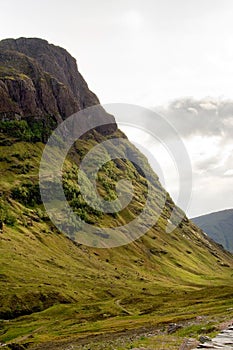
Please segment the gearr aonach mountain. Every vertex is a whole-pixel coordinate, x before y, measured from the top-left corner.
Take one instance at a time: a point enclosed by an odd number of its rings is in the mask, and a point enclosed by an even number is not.
[[[77,68],[75,59],[64,49],[50,44],[46,40],[21,38],[16,40],[7,39],[0,42],[0,226],[0,264],[1,268],[0,279],[0,340],[11,349],[63,349],[73,345],[74,349],[99,340],[99,349],[108,349],[108,341],[142,329],[164,327],[169,323],[216,315],[232,314],[233,288],[233,256],[209,238],[185,216],[181,209],[176,208],[178,226],[171,233],[167,233],[166,228],[175,205],[145,158],[127,139],[117,126],[114,117],[100,108],[99,118],[110,122],[104,126],[91,130],[72,146],[63,167],[63,187],[66,198],[75,213],[85,222],[98,227],[118,227],[128,223],[138,216],[146,202],[149,181],[155,192],[157,209],[150,214],[156,216],[161,209],[160,218],[145,236],[127,245],[109,249],[100,249],[79,244],[61,233],[50,221],[41,200],[38,177],[41,156],[48,138],[57,125],[77,111],[99,104],[99,100],[90,90]],[[117,197],[116,185],[120,179],[129,179],[133,185],[134,195],[128,206],[117,213],[104,213],[89,206],[81,192],[77,180],[80,162],[92,148],[104,141],[122,137],[127,141],[120,158],[109,161],[100,168],[96,181],[99,193],[105,200],[114,201]],[[148,179],[138,167],[124,156],[131,153],[139,158],[150,175]],[[60,218],[65,228],[72,224],[66,219]],[[48,179],[48,190],[54,185],[52,179]]]

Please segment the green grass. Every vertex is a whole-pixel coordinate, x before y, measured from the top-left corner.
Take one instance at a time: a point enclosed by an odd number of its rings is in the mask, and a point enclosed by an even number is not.
[[[166,323],[192,320],[199,316],[215,316],[220,318],[230,314],[233,301],[233,261],[232,256],[210,241],[190,222],[186,220],[173,232],[168,234],[165,230],[171,209],[174,205],[170,198],[161,187],[156,176],[151,173],[151,181],[157,189],[158,207],[164,194],[168,200],[162,216],[154,227],[150,229],[146,235],[129,245],[112,249],[89,248],[73,242],[58,231],[50,222],[38,197],[38,170],[43,144],[21,141],[9,135],[0,134],[0,186],[1,190],[0,211],[0,220],[4,222],[3,231],[0,235],[0,325],[0,342],[42,343],[51,341],[61,342],[67,339],[75,342],[79,339],[96,334],[111,334],[130,331],[144,327],[166,327]],[[94,222],[100,226],[109,225],[115,226],[126,223],[139,214],[146,197],[147,187],[145,180],[129,161],[109,162],[98,173],[98,190],[104,197],[109,196],[110,200],[115,198],[115,186],[119,178],[127,177],[133,181],[135,192],[135,197],[128,207],[116,215],[105,215],[89,207],[82,198],[76,180],[78,168],[74,163],[73,158],[78,163],[89,149],[96,144],[95,133],[92,139],[79,141],[64,165],[64,187],[67,198],[75,210],[80,210],[85,220]],[[199,335],[199,326],[192,326],[166,338],[167,345],[182,342],[182,338],[190,334]],[[152,339],[148,338],[134,341],[151,346]],[[152,341],[156,344],[162,335]],[[12,216],[16,219],[7,221]]]

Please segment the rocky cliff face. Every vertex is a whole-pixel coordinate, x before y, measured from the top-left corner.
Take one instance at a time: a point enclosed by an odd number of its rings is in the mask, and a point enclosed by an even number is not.
[[[21,38],[19,39],[7,39],[0,42],[0,115],[1,119],[18,119],[31,117],[36,118],[42,118],[45,116],[51,116],[58,123],[78,111],[87,107],[99,104],[99,101],[95,94],[90,91],[85,81],[79,72],[77,67],[76,60],[64,49],[50,44],[45,40],[33,38],[31,39]],[[101,130],[105,133],[114,131],[116,128],[114,117],[107,115],[110,125],[107,130]],[[101,110],[102,113],[106,116],[105,112]]]

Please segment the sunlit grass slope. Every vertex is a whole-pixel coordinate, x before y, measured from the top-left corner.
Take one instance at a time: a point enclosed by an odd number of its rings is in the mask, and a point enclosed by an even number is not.
[[[44,145],[39,142],[24,141],[22,135],[13,136],[6,132],[0,134],[0,221],[4,224],[0,236],[0,316],[1,320],[0,341],[5,342],[38,343],[83,337],[93,334],[113,332],[140,327],[147,324],[153,325],[190,318],[205,314],[224,314],[232,304],[233,298],[233,260],[231,255],[209,239],[185,217],[179,226],[171,233],[166,233],[165,228],[174,204],[169,196],[162,188],[156,175],[151,172],[151,181],[159,197],[165,194],[167,198],[165,207],[159,220],[143,237],[132,243],[122,247],[107,249],[90,248],[74,242],[58,231],[49,220],[42,206],[39,193],[38,174],[40,159]],[[99,225],[122,225],[138,215],[146,199],[147,187],[145,178],[132,163],[124,159],[108,162],[98,174],[98,188],[101,195],[108,201],[116,197],[115,186],[119,178],[129,178],[134,186],[135,196],[131,204],[118,214],[103,214],[88,207],[81,195],[76,181],[79,162],[89,149],[95,145],[100,135],[94,131],[90,137],[78,142],[71,151],[64,167],[64,187],[67,198],[75,210],[87,222]],[[121,135],[118,130],[113,137]],[[149,167],[145,160],[145,166]]]

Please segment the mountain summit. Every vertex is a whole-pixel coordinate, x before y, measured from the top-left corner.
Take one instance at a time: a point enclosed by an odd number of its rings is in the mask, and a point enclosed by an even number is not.
[[[47,120],[48,117],[58,123],[74,113],[91,106],[99,104],[99,100],[94,93],[90,91],[87,84],[78,70],[76,60],[64,49],[53,45],[44,40],[35,38],[27,39],[23,37],[18,39],[8,39],[0,41],[0,92],[1,96],[0,103],[0,116],[5,120],[13,118],[40,119]],[[112,129],[116,129],[115,121],[113,117],[108,114],[109,123]]]

